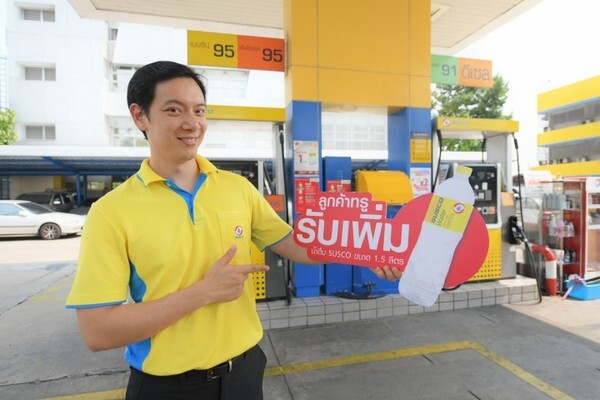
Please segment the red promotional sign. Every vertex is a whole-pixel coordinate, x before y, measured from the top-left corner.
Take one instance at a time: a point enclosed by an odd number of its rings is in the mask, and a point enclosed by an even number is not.
[[[393,219],[386,219],[387,206],[385,202],[372,200],[371,193],[351,192],[347,193],[327,192],[319,192],[313,205],[306,208],[305,213],[296,219],[294,227],[294,239],[300,246],[307,247],[309,256],[315,260],[363,266],[373,268],[387,266],[405,269],[421,230],[421,226],[433,195],[429,194],[418,197],[403,206]],[[489,241],[486,224],[480,214],[474,210],[470,217],[462,238],[455,251],[450,268],[443,287],[451,287],[463,283],[473,276],[483,264],[487,256]],[[431,251],[436,251],[436,243],[431,243]]]
[[[348,178],[348,180],[343,180],[339,179],[341,180],[328,180],[326,184],[327,190],[327,191],[332,192],[350,192],[351,190],[351,182]]]
[[[317,198],[319,191],[319,177],[296,177],[295,182],[295,212],[302,214],[309,208],[314,208],[316,204]]]

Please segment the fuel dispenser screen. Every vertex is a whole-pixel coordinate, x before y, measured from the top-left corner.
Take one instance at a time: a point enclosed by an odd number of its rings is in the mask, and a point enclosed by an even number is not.
[[[475,201],[474,206],[482,216],[486,224],[497,224],[499,221],[498,215],[499,209],[499,196],[498,189],[499,185],[498,166],[494,164],[473,164],[467,166],[473,169],[469,181],[475,193]]]

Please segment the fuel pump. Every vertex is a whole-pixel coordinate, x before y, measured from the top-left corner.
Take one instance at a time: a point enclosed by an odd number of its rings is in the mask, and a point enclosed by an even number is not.
[[[267,272],[256,272],[252,274],[256,297],[257,300],[265,300],[284,299],[288,297],[285,272],[281,265],[281,261],[277,255],[267,249],[263,252],[251,242],[250,250],[251,258],[253,264],[267,264],[272,268]],[[217,168],[236,173],[248,179],[257,189],[261,193],[266,196],[272,206],[282,219],[285,219],[284,203],[283,198],[270,198],[272,195],[268,189],[273,185],[269,184],[265,184],[266,178],[264,162],[260,160],[210,160]]]
[[[512,190],[512,134],[518,130],[518,122],[509,120],[445,117],[439,117],[433,121],[433,129],[438,132],[437,141],[432,145],[441,147],[440,139],[444,138],[471,139],[480,139],[486,145],[482,147],[481,162],[465,161],[434,160],[434,170],[438,171],[438,182],[451,176],[458,164],[465,165],[473,169],[470,179],[470,183],[476,195],[474,207],[480,212],[487,226],[490,242],[487,258],[480,270],[469,281],[477,281],[516,277],[516,246],[509,241],[508,229],[510,229],[509,218],[517,213]]]

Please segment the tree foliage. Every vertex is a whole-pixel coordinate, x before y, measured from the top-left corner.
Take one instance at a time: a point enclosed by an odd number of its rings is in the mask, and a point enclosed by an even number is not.
[[[14,111],[10,109],[0,110],[0,145],[8,145],[17,141],[17,135],[14,129],[16,124],[16,115]]]
[[[480,88],[450,85],[437,85],[433,92],[432,101],[433,110],[438,116],[457,117],[464,117],[498,119],[511,119],[513,114],[507,115],[503,115],[503,108],[506,101],[509,89],[507,84],[500,75],[496,75],[493,80],[493,87],[489,88]],[[449,151],[479,151],[481,148],[481,140],[455,139],[444,139],[442,142],[442,150]]]

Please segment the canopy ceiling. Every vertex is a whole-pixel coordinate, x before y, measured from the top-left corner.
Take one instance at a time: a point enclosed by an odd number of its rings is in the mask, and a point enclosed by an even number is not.
[[[69,0],[77,12],[84,18],[121,22],[156,24],[204,31],[274,37],[283,37],[283,0],[88,0]],[[543,0],[436,0],[431,3],[431,14],[432,25],[431,36],[432,54],[452,55],[521,14]]]

